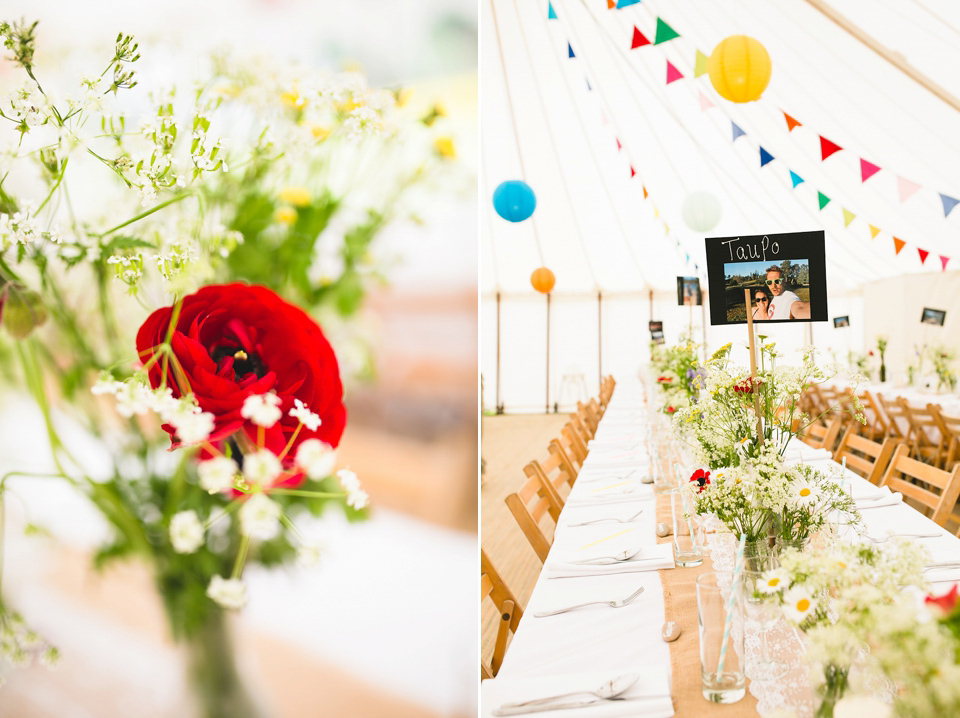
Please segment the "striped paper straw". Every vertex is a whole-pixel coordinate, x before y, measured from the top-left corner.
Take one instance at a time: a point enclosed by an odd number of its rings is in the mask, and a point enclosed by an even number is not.
[[[744,553],[746,536],[743,532],[740,536],[733,575],[730,593],[725,608],[725,623],[717,672],[718,678],[723,672],[728,640],[733,621],[733,606],[736,596],[736,591],[742,571],[744,563]]]

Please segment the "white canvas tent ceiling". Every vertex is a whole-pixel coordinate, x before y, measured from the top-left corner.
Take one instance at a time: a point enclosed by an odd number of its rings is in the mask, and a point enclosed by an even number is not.
[[[910,272],[941,271],[940,254],[960,265],[960,212],[947,216],[939,193],[960,198],[960,114],[837,26],[804,0],[759,1],[648,0],[610,11],[605,0],[552,0],[557,19],[548,19],[547,1],[485,0],[482,9],[483,256],[481,278],[483,291],[530,292],[529,273],[543,263],[557,274],[556,293],[668,290],[678,274],[703,274],[703,237],[683,225],[680,208],[688,193],[707,189],[721,201],[723,218],[710,235],[721,236],[823,228],[827,234],[828,285],[832,294],[856,289],[863,282]],[[832,7],[958,97],[960,82],[953,71],[960,63],[960,8],[946,0],[831,0]],[[708,55],[720,40],[732,34],[747,34],[765,44],[774,65],[770,84],[759,101],[738,105],[719,98],[706,75],[693,77],[697,49]],[[522,178],[533,187],[539,204],[531,220],[512,225],[496,215],[489,200],[500,181]],[[634,26],[653,42],[658,17],[681,35],[667,42],[630,49]],[[818,136],[830,139],[844,149],[822,161]],[[921,187],[901,203],[898,182],[901,177]],[[861,182],[861,157],[883,169]],[[667,60],[685,76],[667,85]],[[803,124],[788,132],[784,111]],[[760,145],[775,158],[760,168]],[[747,133],[732,141],[732,122]],[[897,255],[893,236],[908,243]],[[805,181],[794,189],[790,170]],[[714,106],[701,110],[701,92]],[[831,200],[821,211],[818,191]],[[931,253],[922,265],[917,247]],[[843,209],[856,216],[846,227]],[[873,239],[870,224],[882,231]]]

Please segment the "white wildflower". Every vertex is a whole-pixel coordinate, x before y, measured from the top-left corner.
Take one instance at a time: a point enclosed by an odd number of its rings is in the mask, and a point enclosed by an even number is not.
[[[783,590],[789,584],[789,575],[784,569],[778,568],[764,573],[762,580],[756,584],[759,591],[765,594],[773,594]]]
[[[243,608],[247,604],[246,588],[240,579],[226,579],[216,574],[211,580],[206,592],[207,596],[224,608],[235,610]]]
[[[297,547],[296,560],[297,564],[305,568],[311,567],[317,564],[325,551],[323,547],[318,545],[308,545],[304,544]]]
[[[276,455],[267,450],[262,450],[245,455],[243,462],[243,474],[253,485],[266,485],[272,483],[283,471],[282,465]]]
[[[283,411],[279,408],[282,400],[273,392],[262,395],[251,395],[246,398],[241,409],[241,416],[259,426],[270,428],[282,417]]]
[[[262,493],[256,493],[246,500],[240,509],[239,514],[240,524],[243,532],[256,539],[268,540],[276,536],[279,531],[279,520],[282,513],[282,507]]]
[[[801,585],[792,587],[784,596],[783,610],[785,616],[794,623],[798,624],[804,621],[817,608],[817,601],[806,587]]]
[[[239,471],[237,463],[230,458],[223,456],[200,462],[198,467],[199,483],[200,487],[212,494],[228,490],[233,487],[235,478]]]
[[[193,445],[207,440],[215,427],[215,416],[211,413],[202,411],[199,407],[186,400],[180,400],[176,409],[168,410],[162,413],[164,420],[175,428],[178,439],[184,444]]]
[[[205,539],[203,527],[196,513],[190,510],[177,513],[171,518],[169,532],[171,543],[175,551],[182,554],[189,554],[193,553],[204,544]]]
[[[342,486],[347,493],[347,504],[356,509],[361,509],[365,507],[369,504],[369,495],[360,487],[360,483],[356,473],[348,469],[342,469],[336,473]]]
[[[330,475],[333,471],[336,463],[336,452],[330,445],[318,439],[308,439],[301,442],[296,453],[295,462],[311,479],[320,479]]]
[[[319,416],[311,411],[300,399],[294,399],[295,406],[289,411],[289,415],[297,419],[310,431],[316,431],[322,422]]]

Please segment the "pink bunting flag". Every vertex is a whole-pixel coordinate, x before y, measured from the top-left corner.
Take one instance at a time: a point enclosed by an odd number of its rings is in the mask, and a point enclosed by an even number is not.
[[[862,182],[864,182],[871,177],[881,169],[880,167],[866,160],[861,158],[860,162]]]
[[[699,95],[701,111],[704,111],[710,108],[716,106],[700,91]]]
[[[921,260],[921,264],[924,264],[927,257],[928,257],[929,253],[929,252],[918,247],[917,250]]]
[[[619,152],[622,148],[621,142],[620,142],[618,138],[614,138],[616,139],[617,148]]]
[[[898,183],[900,202],[902,203],[916,192],[920,187],[920,185],[904,178],[898,176]]]
[[[667,62],[666,85],[683,78],[684,76],[668,59]]]
[[[940,259],[942,264],[942,271],[945,271],[947,264],[950,260],[950,259],[951,258],[940,255]]]

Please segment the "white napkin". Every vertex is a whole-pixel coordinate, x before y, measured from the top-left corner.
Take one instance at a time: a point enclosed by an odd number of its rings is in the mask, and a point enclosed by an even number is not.
[[[667,667],[650,664],[625,669],[621,674],[640,672],[641,676],[637,682],[623,694],[623,698],[641,698],[641,700],[603,701],[591,706],[563,710],[543,711],[532,714],[560,718],[614,718],[622,716],[643,716],[647,718],[668,718],[674,715]],[[493,718],[493,711],[506,703],[519,702],[568,693],[579,689],[593,691],[616,676],[611,673],[589,673],[515,678],[503,676],[481,682],[481,708],[480,715],[484,718]],[[572,701],[590,696],[571,696]]]
[[[628,480],[615,480],[611,485],[602,485],[598,490],[590,490],[578,491],[576,496],[572,496],[566,501],[566,506],[574,507],[591,506],[648,500],[654,497],[653,486],[641,484],[632,477]]]
[[[544,566],[544,570],[548,578],[572,575],[592,576],[649,571],[671,568],[675,568],[672,543],[645,546],[638,554],[629,560],[610,564],[582,564],[572,563],[572,560],[580,560],[603,556],[611,556],[624,549],[623,545],[607,544],[599,545],[588,553],[565,554],[563,559],[549,557]]]
[[[887,489],[888,495],[878,499],[860,499],[855,501],[856,508],[861,511],[867,509],[892,506],[896,505],[902,502],[902,495],[898,492],[891,492]]]
[[[784,453],[784,459],[786,463],[796,463],[801,460],[807,462],[832,458],[832,452],[826,449],[820,448],[814,448],[801,443],[795,445],[792,441]]]
[[[587,448],[592,450],[596,449],[600,450],[610,448],[638,448],[642,446],[644,441],[643,437],[630,433],[620,433],[607,436],[599,436],[587,442]]]

